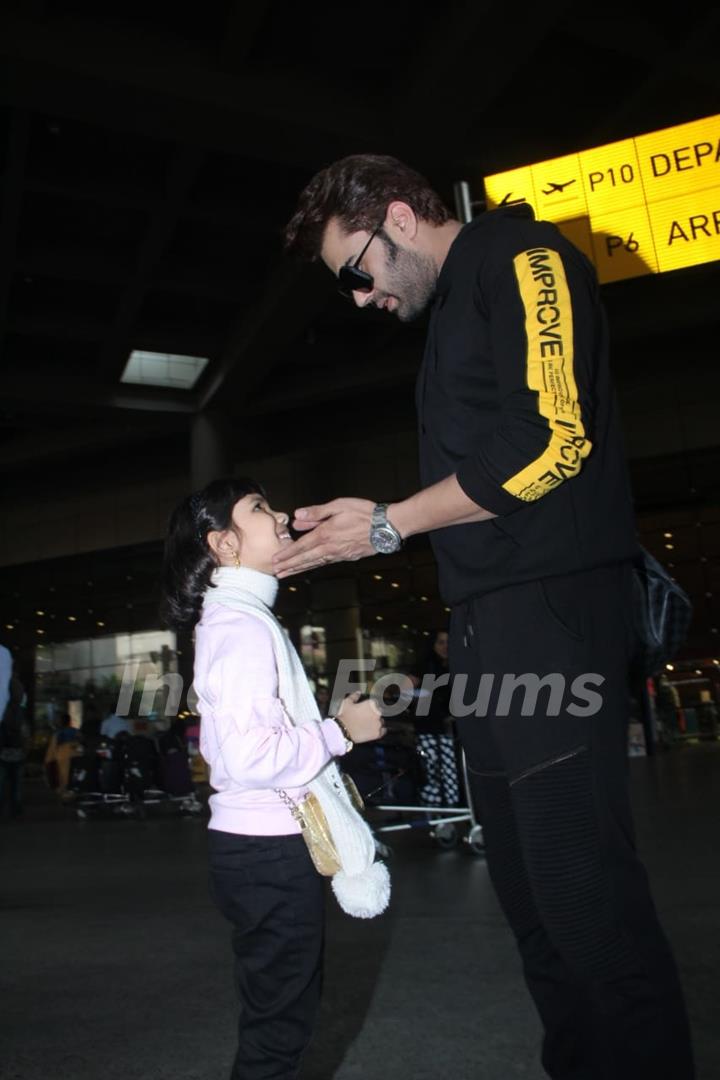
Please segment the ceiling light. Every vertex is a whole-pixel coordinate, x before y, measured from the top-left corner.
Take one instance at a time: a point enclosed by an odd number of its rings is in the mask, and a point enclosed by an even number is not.
[[[14,625],[12,624],[6,624],[6,629],[8,630],[12,630],[14,629]]]
[[[667,663],[666,665],[666,669],[669,671],[674,671],[674,665],[670,663]]]
[[[77,620],[78,619],[74,616],[68,616],[68,621],[72,622],[76,622]]]
[[[380,574],[374,574],[373,576],[374,580],[378,581],[382,580],[382,575]]]
[[[664,534],[664,538],[669,539],[671,539],[673,534],[670,532],[665,532]]]
[[[45,612],[41,610],[37,610],[39,611],[36,611],[36,615],[41,617],[45,615]]]
[[[420,598],[421,601],[428,601],[428,597],[423,595]]]
[[[105,627],[105,623],[101,621],[98,621],[96,625],[101,628],[104,627]]]
[[[406,630],[410,629],[409,628],[408,624],[402,624],[402,629]],[[718,661],[714,661],[717,663],[718,663]]]
[[[201,357],[137,350],[132,350],[120,381],[124,383],[188,390],[193,388],[210,360],[205,357]]]
[[[391,587],[394,588],[400,588],[400,587],[399,583],[395,582],[391,582]]]
[[[671,550],[672,550],[674,549],[674,545],[669,543],[665,545],[666,549]]]
[[[377,616],[376,617],[376,621],[384,621],[383,618],[384,617],[379,615]]]

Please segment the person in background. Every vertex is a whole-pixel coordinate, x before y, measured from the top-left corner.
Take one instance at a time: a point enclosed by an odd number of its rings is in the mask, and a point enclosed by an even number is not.
[[[44,762],[48,776],[50,786],[55,788],[57,794],[62,800],[67,794],[67,790],[70,774],[71,759],[80,751],[80,739],[78,730],[72,726],[72,720],[69,713],[63,713],[60,719],[60,726],[52,735],[46,751]]]
[[[0,644],[0,717],[3,716],[10,697],[10,681],[12,673],[13,663],[11,654],[7,647]]]
[[[7,792],[10,817],[20,817],[23,811],[21,794],[23,769],[26,755],[27,733],[25,722],[25,713],[23,705],[25,697],[24,687],[16,675],[10,677],[8,698],[0,723],[0,817],[4,810],[5,797]]]
[[[424,760],[426,777],[419,791],[421,804],[431,806],[454,806],[459,804],[460,796],[456,746],[450,711],[450,677],[448,657],[448,632],[442,628],[431,632],[428,647],[411,677],[416,687],[413,715],[416,745]]]
[[[113,712],[103,719],[100,729],[101,736],[106,738],[113,739],[121,733],[131,734],[131,727],[127,717],[122,717]]]
[[[323,685],[318,685],[315,692],[315,697],[321,718],[325,719],[329,716],[330,698],[330,692],[328,687]]]

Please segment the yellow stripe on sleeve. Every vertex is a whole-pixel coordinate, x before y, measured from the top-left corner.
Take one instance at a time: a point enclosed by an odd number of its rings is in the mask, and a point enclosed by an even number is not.
[[[574,369],[572,306],[563,265],[558,253],[550,249],[536,248],[523,252],[514,259],[514,268],[524,309],[527,341],[527,387],[538,394],[539,413],[548,420],[550,431],[549,443],[540,456],[504,483],[502,487],[512,495],[525,501],[535,501],[580,471],[583,459],[591,452],[591,446],[583,426]]]

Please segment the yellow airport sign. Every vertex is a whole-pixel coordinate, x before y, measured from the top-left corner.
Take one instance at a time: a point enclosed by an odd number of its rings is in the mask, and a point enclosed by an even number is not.
[[[646,203],[640,168],[633,139],[628,139],[579,154],[585,185],[587,207],[590,212],[600,214],[619,209],[624,210],[634,206],[641,206]]]
[[[593,215],[592,228],[593,258],[601,281],[608,282],[657,272],[659,268],[648,210],[645,206],[623,210],[614,210],[607,214]],[[564,232],[563,224],[558,222],[560,228]]]
[[[653,203],[648,207],[660,271],[665,271],[699,263],[720,259],[720,191],[716,189],[692,193]]]
[[[720,117],[716,116],[671,128],[635,138],[647,201],[652,203],[667,198],[720,186]]]
[[[484,179],[488,208],[528,201],[539,219],[555,222],[562,232],[594,261],[601,281],[608,282],[720,259],[720,116],[715,116],[497,174]]]

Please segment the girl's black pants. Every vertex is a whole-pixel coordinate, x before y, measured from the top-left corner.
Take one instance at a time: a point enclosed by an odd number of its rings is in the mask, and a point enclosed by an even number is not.
[[[324,887],[300,835],[258,837],[231,834],[210,829],[208,833],[211,894],[221,912],[233,925],[232,940],[235,957],[235,977],[239,1000],[238,1045],[231,1080],[295,1080],[299,1073],[301,1058],[311,1036],[321,991],[324,932]]]

